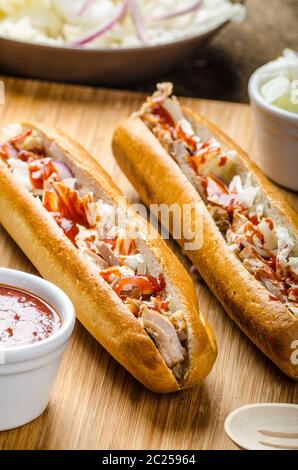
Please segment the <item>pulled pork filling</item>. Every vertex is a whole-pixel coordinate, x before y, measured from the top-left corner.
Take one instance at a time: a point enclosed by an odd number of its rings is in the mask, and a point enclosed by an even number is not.
[[[183,378],[187,356],[187,328],[183,310],[176,310],[170,295],[166,294],[166,284],[162,273],[157,277],[150,274],[145,260],[137,247],[137,238],[131,236],[128,217],[120,213],[120,209],[101,200],[95,200],[92,192],[83,191],[74,175],[67,165],[48,156],[41,137],[37,131],[30,129],[23,130],[20,125],[11,125],[3,129],[0,144],[0,158],[5,163],[19,183],[27,188],[30,193],[39,200],[83,257],[98,268],[98,273],[111,287],[152,338],[167,365],[179,380]]]
[[[260,188],[253,184],[252,176],[249,172],[244,175],[237,174],[237,152],[233,150],[227,150],[214,138],[200,137],[194,130],[190,121],[185,115],[178,101],[172,94],[172,85],[168,83],[158,84],[157,91],[150,97],[137,114],[152,132],[167,151],[177,162],[190,180],[194,183],[205,203],[210,214],[214,220],[230,248],[239,258],[245,267],[269,292],[269,299],[282,302],[298,318],[298,258],[292,254],[298,250],[286,227],[277,224],[266,212],[266,205],[262,199]]]

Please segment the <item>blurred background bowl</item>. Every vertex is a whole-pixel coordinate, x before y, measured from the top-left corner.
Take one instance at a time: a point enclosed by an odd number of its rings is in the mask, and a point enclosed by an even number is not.
[[[192,56],[198,50],[229,22],[225,22],[219,26],[205,33],[182,40],[160,45],[133,48],[111,49],[89,49],[64,46],[51,46],[18,41],[4,38],[0,38],[0,63],[1,73],[19,76],[66,82],[100,85],[120,85],[138,82],[155,77],[166,72],[181,61]]]

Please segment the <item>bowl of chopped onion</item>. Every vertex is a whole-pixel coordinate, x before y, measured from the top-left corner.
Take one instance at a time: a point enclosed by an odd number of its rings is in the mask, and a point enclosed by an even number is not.
[[[16,75],[52,80],[94,84],[119,85],[123,83],[135,82],[153,77],[166,71],[194,53],[223,27],[230,22],[242,22],[245,17],[245,8],[241,3],[229,0],[39,0],[0,0],[0,71]]]
[[[283,56],[263,66],[255,71],[249,82],[249,92],[253,113],[258,149],[258,164],[266,175],[278,184],[294,191],[298,191],[298,65],[298,53],[286,49]]]

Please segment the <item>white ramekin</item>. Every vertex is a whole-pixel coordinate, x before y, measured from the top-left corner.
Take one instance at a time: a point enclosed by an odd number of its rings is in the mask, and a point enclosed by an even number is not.
[[[283,62],[270,63],[256,70],[250,79],[249,84],[249,94],[253,111],[254,117],[258,149],[258,163],[266,175],[276,183],[289,189],[298,191],[298,115],[279,108],[269,104],[265,101],[260,92],[260,88],[265,81],[267,73],[298,69],[298,60],[297,64],[292,61],[281,61]]]
[[[38,296],[51,305],[57,311],[62,321],[62,326],[58,331],[48,338],[39,342],[22,347],[0,348],[0,431],[18,427],[36,418],[44,411],[48,404],[52,387],[66,346],[75,324],[75,314],[73,305],[65,293],[53,284],[39,277],[19,271],[4,268],[0,268],[0,283],[26,290]]]

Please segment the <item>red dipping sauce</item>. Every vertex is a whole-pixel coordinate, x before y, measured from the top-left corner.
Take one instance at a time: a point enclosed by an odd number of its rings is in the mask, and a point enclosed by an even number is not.
[[[48,304],[38,297],[28,292],[10,286],[0,285],[0,343],[5,343],[6,347],[19,346],[23,346],[35,343],[43,340],[54,334],[61,326],[61,320],[57,312]]]

